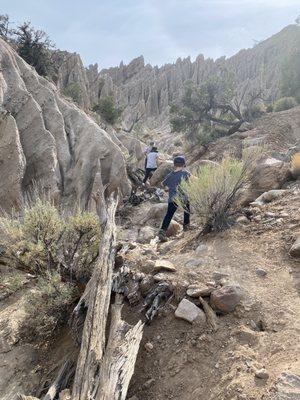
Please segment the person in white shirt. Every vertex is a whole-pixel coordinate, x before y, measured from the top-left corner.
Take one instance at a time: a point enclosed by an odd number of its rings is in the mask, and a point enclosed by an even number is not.
[[[151,151],[155,143],[153,142],[155,141],[150,141],[149,144],[150,145],[146,147],[144,151],[145,157],[146,155],[145,160],[145,170],[146,168],[147,160],[147,156]]]
[[[151,177],[153,173],[157,168],[157,162],[159,159],[159,154],[157,148],[158,147],[153,146],[151,150],[147,155],[145,169],[145,176],[143,181],[144,185],[150,177],[151,179]]]

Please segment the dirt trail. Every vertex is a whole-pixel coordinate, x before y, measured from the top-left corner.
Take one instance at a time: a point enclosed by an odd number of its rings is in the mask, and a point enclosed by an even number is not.
[[[176,296],[145,331],[143,340],[130,390],[130,396],[137,396],[138,400],[193,399],[213,400],[240,399],[256,400],[271,397],[280,374],[286,371],[300,375],[299,349],[300,317],[299,284],[299,261],[294,261],[288,254],[292,236],[300,226],[300,202],[299,195],[289,195],[280,200],[265,206],[256,213],[262,216],[262,221],[237,225],[221,234],[207,236],[201,243],[196,237],[197,233],[191,232],[181,235],[165,244],[158,244],[156,252],[153,244],[138,246],[129,252],[126,262],[138,272],[149,273],[148,259],[166,258],[176,266],[176,273],[164,273],[165,279],[173,284]],[[219,329],[214,333],[205,326],[193,325],[174,317],[174,312],[180,299],[184,296],[188,285],[207,282],[213,280],[217,272],[224,274],[227,282],[240,285],[244,290],[244,299],[234,312],[218,318]],[[264,380],[255,377],[255,370],[266,367],[270,379]],[[134,215],[144,214],[145,205],[137,206]],[[278,216],[270,221],[264,217],[268,212]],[[149,351],[144,347],[147,342],[152,343],[154,349]],[[128,319],[132,314],[132,309],[128,307],[125,312]],[[188,266],[191,260],[199,260],[199,265]],[[266,276],[259,276],[257,269],[265,270]],[[286,216],[280,219],[280,213]]]

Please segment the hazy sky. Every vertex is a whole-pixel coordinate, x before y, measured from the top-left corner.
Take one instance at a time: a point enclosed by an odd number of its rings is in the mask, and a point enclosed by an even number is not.
[[[29,19],[35,27],[45,30],[58,48],[79,53],[86,65],[97,62],[100,68],[118,65],[121,60],[126,63],[143,53],[146,61],[154,65],[160,65],[167,62],[174,62],[179,57],[185,57],[189,55],[194,59],[201,52],[207,57],[217,58],[223,55],[230,56],[242,48],[251,47],[255,41],[264,39],[293,22],[300,13],[300,0],[105,0],[0,0],[1,12],[9,14],[12,21],[18,23]]]

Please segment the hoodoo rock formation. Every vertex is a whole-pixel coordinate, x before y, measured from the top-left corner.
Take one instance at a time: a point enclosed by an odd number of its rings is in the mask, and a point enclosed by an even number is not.
[[[273,100],[279,95],[279,82],[282,60],[287,58],[299,42],[300,32],[300,26],[290,25],[277,34],[247,50],[242,50],[235,55],[227,59],[223,57],[216,60],[206,59],[200,54],[193,63],[189,57],[184,59],[179,58],[174,64],[167,64],[160,67],[145,64],[143,56],[134,59],[127,66],[122,63],[117,67],[102,70],[98,73],[98,64],[93,65],[85,69],[79,56],[75,54],[63,53],[59,60],[58,87],[63,88],[72,82],[78,82],[82,95],[81,106],[90,107],[103,97],[112,94],[119,106],[124,109],[122,117],[124,129],[131,130],[137,122],[163,130],[167,128],[169,106],[181,93],[185,82],[190,80],[198,84],[221,69],[226,69],[234,73],[238,87],[242,91],[246,85],[248,90],[253,92],[262,90],[265,98]]]
[[[130,185],[127,177],[125,161],[120,148],[111,138],[108,133],[99,127],[88,115],[71,103],[62,98],[54,85],[36,73],[34,69],[24,62],[7,43],[0,39],[0,61],[1,65],[0,80],[0,105],[1,109],[0,122],[1,128],[0,132],[1,138],[0,154],[1,176],[0,196],[1,204],[9,210],[13,207],[18,209],[22,202],[23,194],[33,185],[39,185],[42,190],[48,192],[54,198],[67,203],[71,201],[85,207],[89,207],[92,192],[98,189],[100,176],[102,185],[110,191],[118,187],[125,196],[130,192]]]

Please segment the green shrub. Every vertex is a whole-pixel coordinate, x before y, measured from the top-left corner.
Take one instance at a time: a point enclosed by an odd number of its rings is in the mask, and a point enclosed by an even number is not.
[[[35,275],[38,279],[38,283],[30,300],[28,307],[29,319],[36,322],[32,323],[36,330],[40,330],[44,334],[51,332],[63,319],[68,305],[73,301],[79,289],[89,280],[98,256],[101,233],[99,220],[97,215],[79,209],[72,215],[65,218],[51,202],[39,200],[24,208],[23,217],[10,217],[6,215],[0,218],[0,246],[4,249],[1,261],[15,268]]]
[[[226,158],[217,166],[210,164],[200,167],[195,176],[191,177],[189,181],[182,181],[181,186],[181,192],[188,196],[191,204],[203,227],[202,232],[207,233],[213,231],[219,231],[229,226],[234,215],[237,209],[237,199],[240,188],[246,183],[260,151],[248,151],[244,156],[244,160],[239,160],[232,158]],[[183,205],[182,199],[179,196],[178,201]]]
[[[65,96],[71,98],[76,104],[81,105],[83,100],[83,92],[81,87],[79,83],[77,82],[72,82],[65,87],[62,92]]]
[[[273,112],[274,110],[273,111],[274,107],[273,104],[268,104],[266,108],[266,112],[269,113]]]
[[[273,108],[275,112],[277,112],[287,110],[297,106],[297,101],[292,97],[283,97],[279,99],[274,103],[274,107]]]
[[[18,269],[21,269],[39,275],[43,275],[52,270],[56,271],[59,266],[63,275],[70,275],[75,276],[78,281],[86,281],[89,279],[93,266],[98,254],[98,248],[100,240],[100,225],[97,215],[88,212],[84,212],[78,209],[75,214],[67,218],[63,218],[55,206],[48,201],[43,201],[39,199],[33,205],[27,206],[24,210],[24,215],[22,219],[5,216],[0,218],[0,231],[2,234],[0,238],[0,244],[5,248],[5,258]]]
[[[26,320],[23,325],[22,329],[28,339],[32,340],[36,337],[43,338],[50,337],[57,328],[64,324],[70,307],[78,295],[76,287],[74,283],[66,282],[62,282],[60,274],[57,272],[51,272],[39,277],[35,289],[27,296],[26,301],[25,308],[28,315]]]
[[[96,112],[108,123],[112,124],[116,122],[118,120],[122,113],[122,109],[116,106],[112,96],[107,96],[99,100],[98,104],[94,105],[92,109]]]
[[[251,121],[256,118],[258,118],[263,115],[266,111],[266,107],[261,103],[256,103],[251,106],[246,108],[243,113],[243,117],[244,117],[246,121]]]

